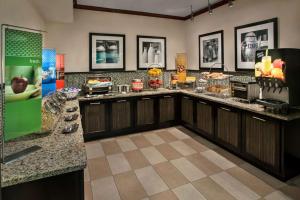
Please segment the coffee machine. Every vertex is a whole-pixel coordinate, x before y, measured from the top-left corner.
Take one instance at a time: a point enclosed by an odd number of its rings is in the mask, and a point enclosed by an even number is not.
[[[260,99],[257,100],[257,103],[262,104],[269,111],[282,114],[287,114],[290,108],[299,107],[300,105],[300,85],[298,80],[300,79],[300,49],[283,48],[281,49],[277,49],[259,50],[256,52],[255,67],[255,74],[256,80],[260,87]]]

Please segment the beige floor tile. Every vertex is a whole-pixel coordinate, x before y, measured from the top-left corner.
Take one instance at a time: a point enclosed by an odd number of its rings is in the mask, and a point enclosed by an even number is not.
[[[270,194],[264,197],[264,199],[269,200],[292,200],[291,198],[287,196],[283,193],[280,191],[275,191]],[[294,200],[300,199],[298,198]]]
[[[228,173],[237,179],[251,189],[261,196],[264,196],[274,191],[275,189],[270,186],[255,176],[249,173],[243,169],[238,167],[234,167],[227,170]]]
[[[89,182],[85,182],[84,185],[84,196],[85,200],[93,200],[93,196],[92,192],[91,183]]]
[[[165,191],[169,189],[168,187],[156,172],[153,168],[154,167],[148,166],[150,167],[147,167],[135,170],[135,172],[137,176],[138,179],[143,186],[146,192],[149,196]]]
[[[176,188],[172,190],[178,198],[180,200],[206,200],[204,196],[190,183]]]
[[[88,160],[87,163],[89,171],[90,179],[91,180],[93,180],[109,176],[111,176],[111,171],[107,161],[105,157],[100,157],[102,158],[97,158]]]
[[[190,138],[190,136],[186,134],[174,127],[170,128],[169,127],[168,132],[169,132],[178,139],[181,140],[181,139],[185,139]]]
[[[103,157],[104,155],[104,153],[101,143],[97,141],[93,141],[95,142],[91,142],[85,143],[86,152],[88,160],[89,159],[91,159],[99,157]]]
[[[236,166],[236,165],[227,159],[220,155],[214,151],[213,150],[209,150],[207,151],[201,152],[201,156],[202,155],[215,164],[224,170],[231,168],[235,166]]]
[[[127,138],[121,138],[116,140],[120,147],[123,152],[125,152],[135,150],[137,149],[137,146],[133,143],[129,137],[125,137]]]
[[[214,151],[221,155],[233,163],[237,165],[240,165],[245,163],[246,161],[238,157],[224,149],[220,147],[221,148],[218,148],[214,149]]]
[[[239,166],[245,170],[253,175],[254,175],[272,187],[276,189],[280,188],[286,185],[285,184],[285,183],[272,176],[261,170],[248,163],[245,163]]]
[[[164,144],[163,144],[156,146],[156,148],[167,160],[171,160],[176,159],[182,157],[182,155],[172,147],[168,144],[166,143]]]
[[[117,153],[121,153],[122,151],[120,147],[115,140],[110,140],[112,141],[106,141],[101,143],[104,151],[106,155],[117,154]]]
[[[209,176],[210,175],[218,173],[224,170],[221,169],[221,168],[216,165],[200,154],[194,154],[187,157],[186,158],[193,164],[207,175]]]
[[[158,194],[154,195],[150,197],[150,200],[178,200],[178,199],[174,193],[172,191],[168,190],[169,191],[162,192]]]
[[[289,184],[285,186],[281,187],[283,188],[278,189],[287,196],[288,196],[294,199],[300,199],[300,186],[296,185]]]
[[[174,135],[167,131],[159,131],[161,132],[156,132],[156,134],[166,142],[168,143],[171,142],[178,140]]]
[[[177,187],[181,185],[187,184],[189,182],[178,169],[168,162],[164,162],[153,166],[153,167],[155,170],[160,176],[168,186],[169,188],[173,188]]]
[[[249,188],[233,177],[226,172],[223,172],[210,176],[211,178],[212,179],[222,187],[233,196],[238,199],[247,200],[256,200],[262,197],[260,197],[260,196]]]
[[[198,134],[182,126],[176,126],[177,129],[182,132],[191,137],[193,137],[200,136]]]
[[[148,133],[144,135],[144,136],[151,144],[155,146],[155,145],[159,145],[165,143],[165,141],[157,135],[154,133]]]
[[[139,200],[144,198],[148,196],[147,195],[144,189],[141,184],[138,180],[134,172],[132,171],[124,173],[115,176],[114,179],[118,189],[120,196],[122,200]]]
[[[90,181],[90,177],[88,168],[87,166],[84,170],[84,182],[89,182]]]
[[[153,165],[163,162],[167,161],[167,159],[154,147],[149,147],[145,148],[142,148],[141,151],[142,153],[149,162]]]
[[[169,143],[170,145],[171,146],[180,153],[184,156],[186,156],[197,153],[194,149],[188,146],[188,145],[181,141],[177,141]]]
[[[202,144],[191,138],[182,140],[184,143],[191,147],[198,152],[202,152],[207,150],[209,149]]]
[[[132,169],[136,169],[143,168],[150,165],[150,163],[149,162],[139,150],[135,150],[133,151],[125,152],[124,154],[130,165]]]
[[[189,161],[185,158],[181,158],[174,160],[170,161],[189,181],[194,181],[200,179],[207,176],[206,175],[206,174],[199,169]]]
[[[91,182],[92,189],[93,193],[93,199],[96,200],[119,200],[121,199],[119,195],[118,191],[113,178],[112,176],[108,177],[107,177],[100,179],[95,180]]]
[[[235,198],[231,195],[224,189],[208,177],[206,178],[205,178],[192,182],[193,186],[208,200],[235,200]]]
[[[128,171],[132,170],[131,169],[130,165],[126,159],[123,153],[119,153],[121,154],[115,154],[107,156],[107,159],[113,175],[114,175]]]
[[[131,139],[135,144],[138,148],[143,148],[151,146],[150,142],[147,140],[146,139],[143,135],[139,135],[131,137]]]

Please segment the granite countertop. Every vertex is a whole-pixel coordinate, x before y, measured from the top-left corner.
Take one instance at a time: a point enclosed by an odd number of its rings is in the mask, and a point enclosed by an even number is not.
[[[42,135],[35,134],[23,137],[14,141],[11,141],[5,144],[5,155],[9,155],[13,152],[16,152],[35,145],[42,147],[43,148],[26,156],[7,164],[1,164],[2,172],[2,187],[5,187],[35,180],[49,177],[84,169],[86,165],[86,159],[87,161],[83,137],[83,133],[80,116],[76,121],[70,122],[65,122],[63,119],[64,113],[59,117],[61,118],[53,132],[48,134],[40,134]],[[76,123],[80,123],[77,132],[66,135],[61,133],[66,123]],[[78,106],[78,100],[66,102],[65,108],[76,106]],[[79,110],[75,111],[79,114]]]
[[[125,94],[113,93],[113,95],[111,96],[105,96],[105,95],[89,98],[82,96],[78,98],[79,102],[90,101],[94,101],[107,99],[122,98],[130,97],[145,96],[151,95],[170,94],[179,93],[188,95],[200,98],[206,100],[218,103],[232,107],[244,110],[262,115],[281,120],[285,121],[289,121],[297,119],[300,119],[300,110],[292,110],[289,115],[275,114],[264,111],[264,109],[261,105],[253,103],[244,103],[234,100],[234,98],[223,98],[206,95],[205,93],[197,93],[193,91],[189,90],[171,90],[163,88],[161,88],[157,90],[145,91],[137,93],[133,92],[132,92]]]

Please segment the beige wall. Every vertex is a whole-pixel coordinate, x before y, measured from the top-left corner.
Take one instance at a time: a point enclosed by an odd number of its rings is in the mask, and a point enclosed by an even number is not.
[[[287,47],[294,48],[300,48],[300,0],[236,0],[233,8],[223,6],[216,9],[211,17],[206,13],[196,17],[193,22],[189,21],[186,22],[186,47],[188,55],[190,69],[198,69],[199,65],[198,35],[220,30],[224,29],[224,60],[225,66],[229,68],[229,71],[233,71],[235,67],[234,32],[234,27],[267,19],[275,17],[278,17],[279,23],[279,47],[283,48]]]
[[[67,72],[85,72],[89,71],[89,32],[126,34],[126,70],[136,70],[137,65],[136,40],[136,35],[162,36],[167,37],[167,63],[168,69],[175,69],[175,59],[176,53],[185,52],[185,43],[184,39],[185,35],[184,25],[183,21],[163,19],[159,18],[145,17],[132,15],[118,14],[103,12],[74,9],[74,22],[69,24],[55,23],[47,23],[47,42],[46,46],[50,48],[56,48],[58,53],[66,53],[66,59],[65,64]]]

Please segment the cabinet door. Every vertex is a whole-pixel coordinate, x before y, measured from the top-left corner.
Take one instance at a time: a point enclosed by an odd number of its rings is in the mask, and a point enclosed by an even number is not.
[[[107,130],[106,123],[106,104],[99,102],[91,102],[91,103],[84,105],[84,117],[83,115],[84,121],[84,133],[86,134],[93,133],[97,133],[104,132]]]
[[[113,131],[118,130],[129,128],[131,127],[131,104],[129,101],[125,100],[121,100],[113,102],[112,103],[111,107],[112,105],[111,115],[112,119],[111,120],[111,128]]]
[[[239,112],[231,109],[232,108],[219,107],[217,110],[217,133],[216,138],[220,141],[225,145],[233,150],[238,151],[239,151],[240,145],[240,139],[241,133],[240,129],[241,125],[241,116]]]
[[[197,104],[197,107],[196,128],[200,130],[202,132],[211,136],[213,136],[213,128],[214,124],[213,113],[213,107],[207,103],[200,100],[198,100],[196,106]]]
[[[159,99],[159,122],[162,123],[174,121],[176,120],[175,111],[175,107],[176,97],[174,96],[165,95]]]
[[[146,98],[139,99],[137,102],[137,124],[138,126],[149,125],[154,124],[154,99],[145,97]]]
[[[182,96],[181,107],[181,120],[185,123],[191,125],[195,124],[193,122],[194,118],[193,117],[193,101],[190,97],[184,96],[183,98]]]
[[[257,159],[262,162],[267,164],[277,169],[279,168],[279,146],[280,126],[279,122],[273,121],[268,120],[254,115],[246,114],[245,119],[245,149],[246,153]]]

